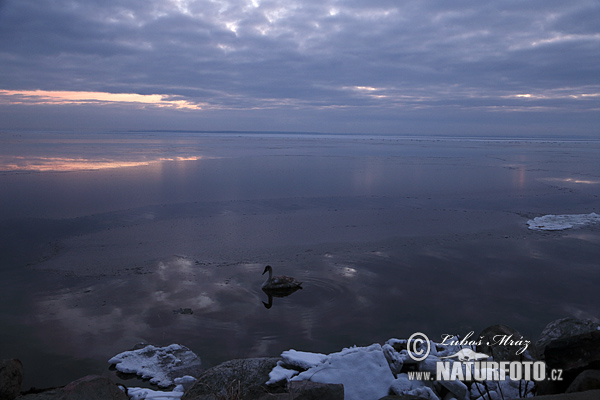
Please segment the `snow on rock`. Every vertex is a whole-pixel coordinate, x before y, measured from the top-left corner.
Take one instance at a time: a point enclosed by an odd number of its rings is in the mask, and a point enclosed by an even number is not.
[[[600,221],[600,215],[595,213],[591,213],[589,214],[576,214],[554,215],[545,215],[528,221],[529,229],[534,230],[540,230],[553,231],[562,230],[584,226],[596,223]]]
[[[184,392],[183,390],[179,390],[180,386],[178,386],[170,392],[158,391],[146,388],[133,387],[127,389],[127,394],[131,400],[168,400],[179,399],[183,396]]]
[[[115,364],[116,370],[126,373],[134,373],[145,379],[150,379],[151,383],[164,387],[170,386],[174,383],[172,377],[173,373],[180,369],[194,365],[200,365],[200,358],[186,347],[176,344],[165,347],[157,347],[149,345],[141,349],[123,352],[113,357],[109,361],[110,364]]]
[[[265,383],[268,385],[274,384],[281,381],[286,380],[290,380],[293,376],[298,374],[300,372],[293,369],[289,369],[284,367],[284,363],[282,361],[278,361],[277,364],[269,374],[269,380]]]
[[[431,388],[426,386],[422,381],[418,380],[409,380],[407,373],[401,373],[392,383],[390,387],[391,391],[397,395],[401,396],[406,395],[411,395],[421,397],[425,399],[434,400],[439,400],[439,397],[435,394]]]
[[[344,386],[345,400],[361,400],[378,399],[387,395],[391,384],[394,379],[383,352],[380,344],[374,344],[367,347],[356,347],[344,349],[340,352],[328,355],[322,362],[292,378],[292,381],[308,380],[313,382],[343,384]]]
[[[292,349],[283,352],[281,356],[286,364],[304,369],[308,369],[317,365],[324,361],[328,356],[320,353],[313,353],[309,352],[297,351]]]

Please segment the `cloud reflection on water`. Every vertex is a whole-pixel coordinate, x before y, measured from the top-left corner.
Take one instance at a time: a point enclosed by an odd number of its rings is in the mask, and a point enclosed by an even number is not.
[[[102,159],[80,158],[56,157],[36,157],[14,156],[0,156],[0,171],[35,171],[40,172],[59,171],[63,172],[70,171],[93,170],[128,167],[145,166],[165,161],[188,161],[201,159],[201,156],[173,157],[160,157],[148,160],[129,160],[100,158]]]

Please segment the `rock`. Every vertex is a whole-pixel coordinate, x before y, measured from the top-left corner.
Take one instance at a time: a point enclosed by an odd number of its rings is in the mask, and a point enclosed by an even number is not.
[[[566,391],[566,393],[579,392],[600,389],[600,370],[585,370],[579,374],[569,386]]]
[[[344,400],[344,389],[342,384],[329,384],[307,381],[303,381],[299,382],[289,382],[288,392],[284,393],[266,393],[257,400]]]
[[[451,381],[443,380],[444,379],[436,381],[436,385],[442,386],[446,390],[450,393],[452,398],[459,400],[469,400],[469,388],[462,382],[458,380]],[[437,390],[438,393],[442,393],[442,390]]]
[[[556,369],[561,369],[566,373],[580,369],[587,369],[600,367],[600,330],[596,330],[590,332],[584,333],[574,336],[570,336],[566,338],[552,341],[545,347],[544,354],[545,361],[549,368]]]
[[[16,400],[62,400],[62,388],[55,388],[41,391],[34,393],[30,393],[22,395],[16,398]]]
[[[537,396],[533,398],[536,400],[596,400],[600,399],[600,390],[594,390],[590,391],[573,393],[568,393],[549,395]]]
[[[53,389],[38,393],[24,395],[17,398],[19,400],[129,400],[129,397],[114,383],[106,377],[94,375],[90,375],[70,383],[62,388]]]
[[[8,359],[0,361],[0,400],[12,400],[21,394],[21,387],[23,379],[23,367],[21,361],[17,359]]]
[[[492,356],[494,360],[498,362],[503,361],[535,361],[537,358],[535,347],[530,340],[526,339],[516,330],[510,327],[503,325],[493,325],[483,330],[478,336],[483,344],[476,346],[477,352],[484,353]]]
[[[109,378],[95,375],[89,375],[70,383],[64,387],[62,391],[64,400],[104,400],[108,399],[115,400],[128,400],[128,396],[114,383]]]
[[[540,358],[544,357],[544,354],[546,346],[553,341],[562,339],[573,336],[599,330],[600,324],[593,321],[570,317],[554,320],[545,327],[536,343],[536,350]]]
[[[264,384],[269,378],[269,373],[276,365],[280,358],[251,358],[247,359],[239,359],[228,361],[205,371],[199,376],[197,381],[191,389],[183,395],[182,400],[212,400],[217,396],[225,396],[225,398],[234,398],[242,400],[247,399],[257,399],[274,389],[270,389]]]
[[[289,393],[279,395],[284,399],[289,400],[344,400],[344,387],[340,384],[329,384],[307,381],[291,381],[288,390]],[[266,394],[263,398],[266,400],[272,399],[273,394]]]
[[[474,382],[471,386],[471,399],[485,399],[489,396],[493,399],[519,399],[529,397],[531,397],[534,386],[534,382],[515,381],[507,379],[505,380],[478,382]]]
[[[399,396],[413,396],[417,399],[439,400],[439,398],[428,385],[430,385],[430,382],[425,382],[418,380],[411,380],[406,373],[402,373],[391,383],[389,392]]]

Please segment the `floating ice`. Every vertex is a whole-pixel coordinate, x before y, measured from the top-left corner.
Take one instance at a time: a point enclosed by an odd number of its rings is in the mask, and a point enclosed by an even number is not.
[[[600,215],[595,213],[588,214],[577,214],[555,215],[547,215],[535,218],[528,221],[529,229],[536,230],[543,230],[550,231],[563,230],[587,225],[597,223],[600,219]]]
[[[177,371],[190,366],[200,365],[200,358],[186,347],[176,344],[165,347],[157,347],[149,345],[141,349],[123,352],[110,359],[108,363],[115,364],[116,370],[126,373],[135,373],[145,379],[150,379],[151,383],[156,384],[162,387],[167,387],[173,384],[173,377],[177,375]]]

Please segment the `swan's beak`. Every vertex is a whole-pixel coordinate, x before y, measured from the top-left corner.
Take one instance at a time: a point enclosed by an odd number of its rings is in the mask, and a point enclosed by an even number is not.
[[[262,274],[263,275],[268,271],[268,267],[265,267],[265,268]]]

